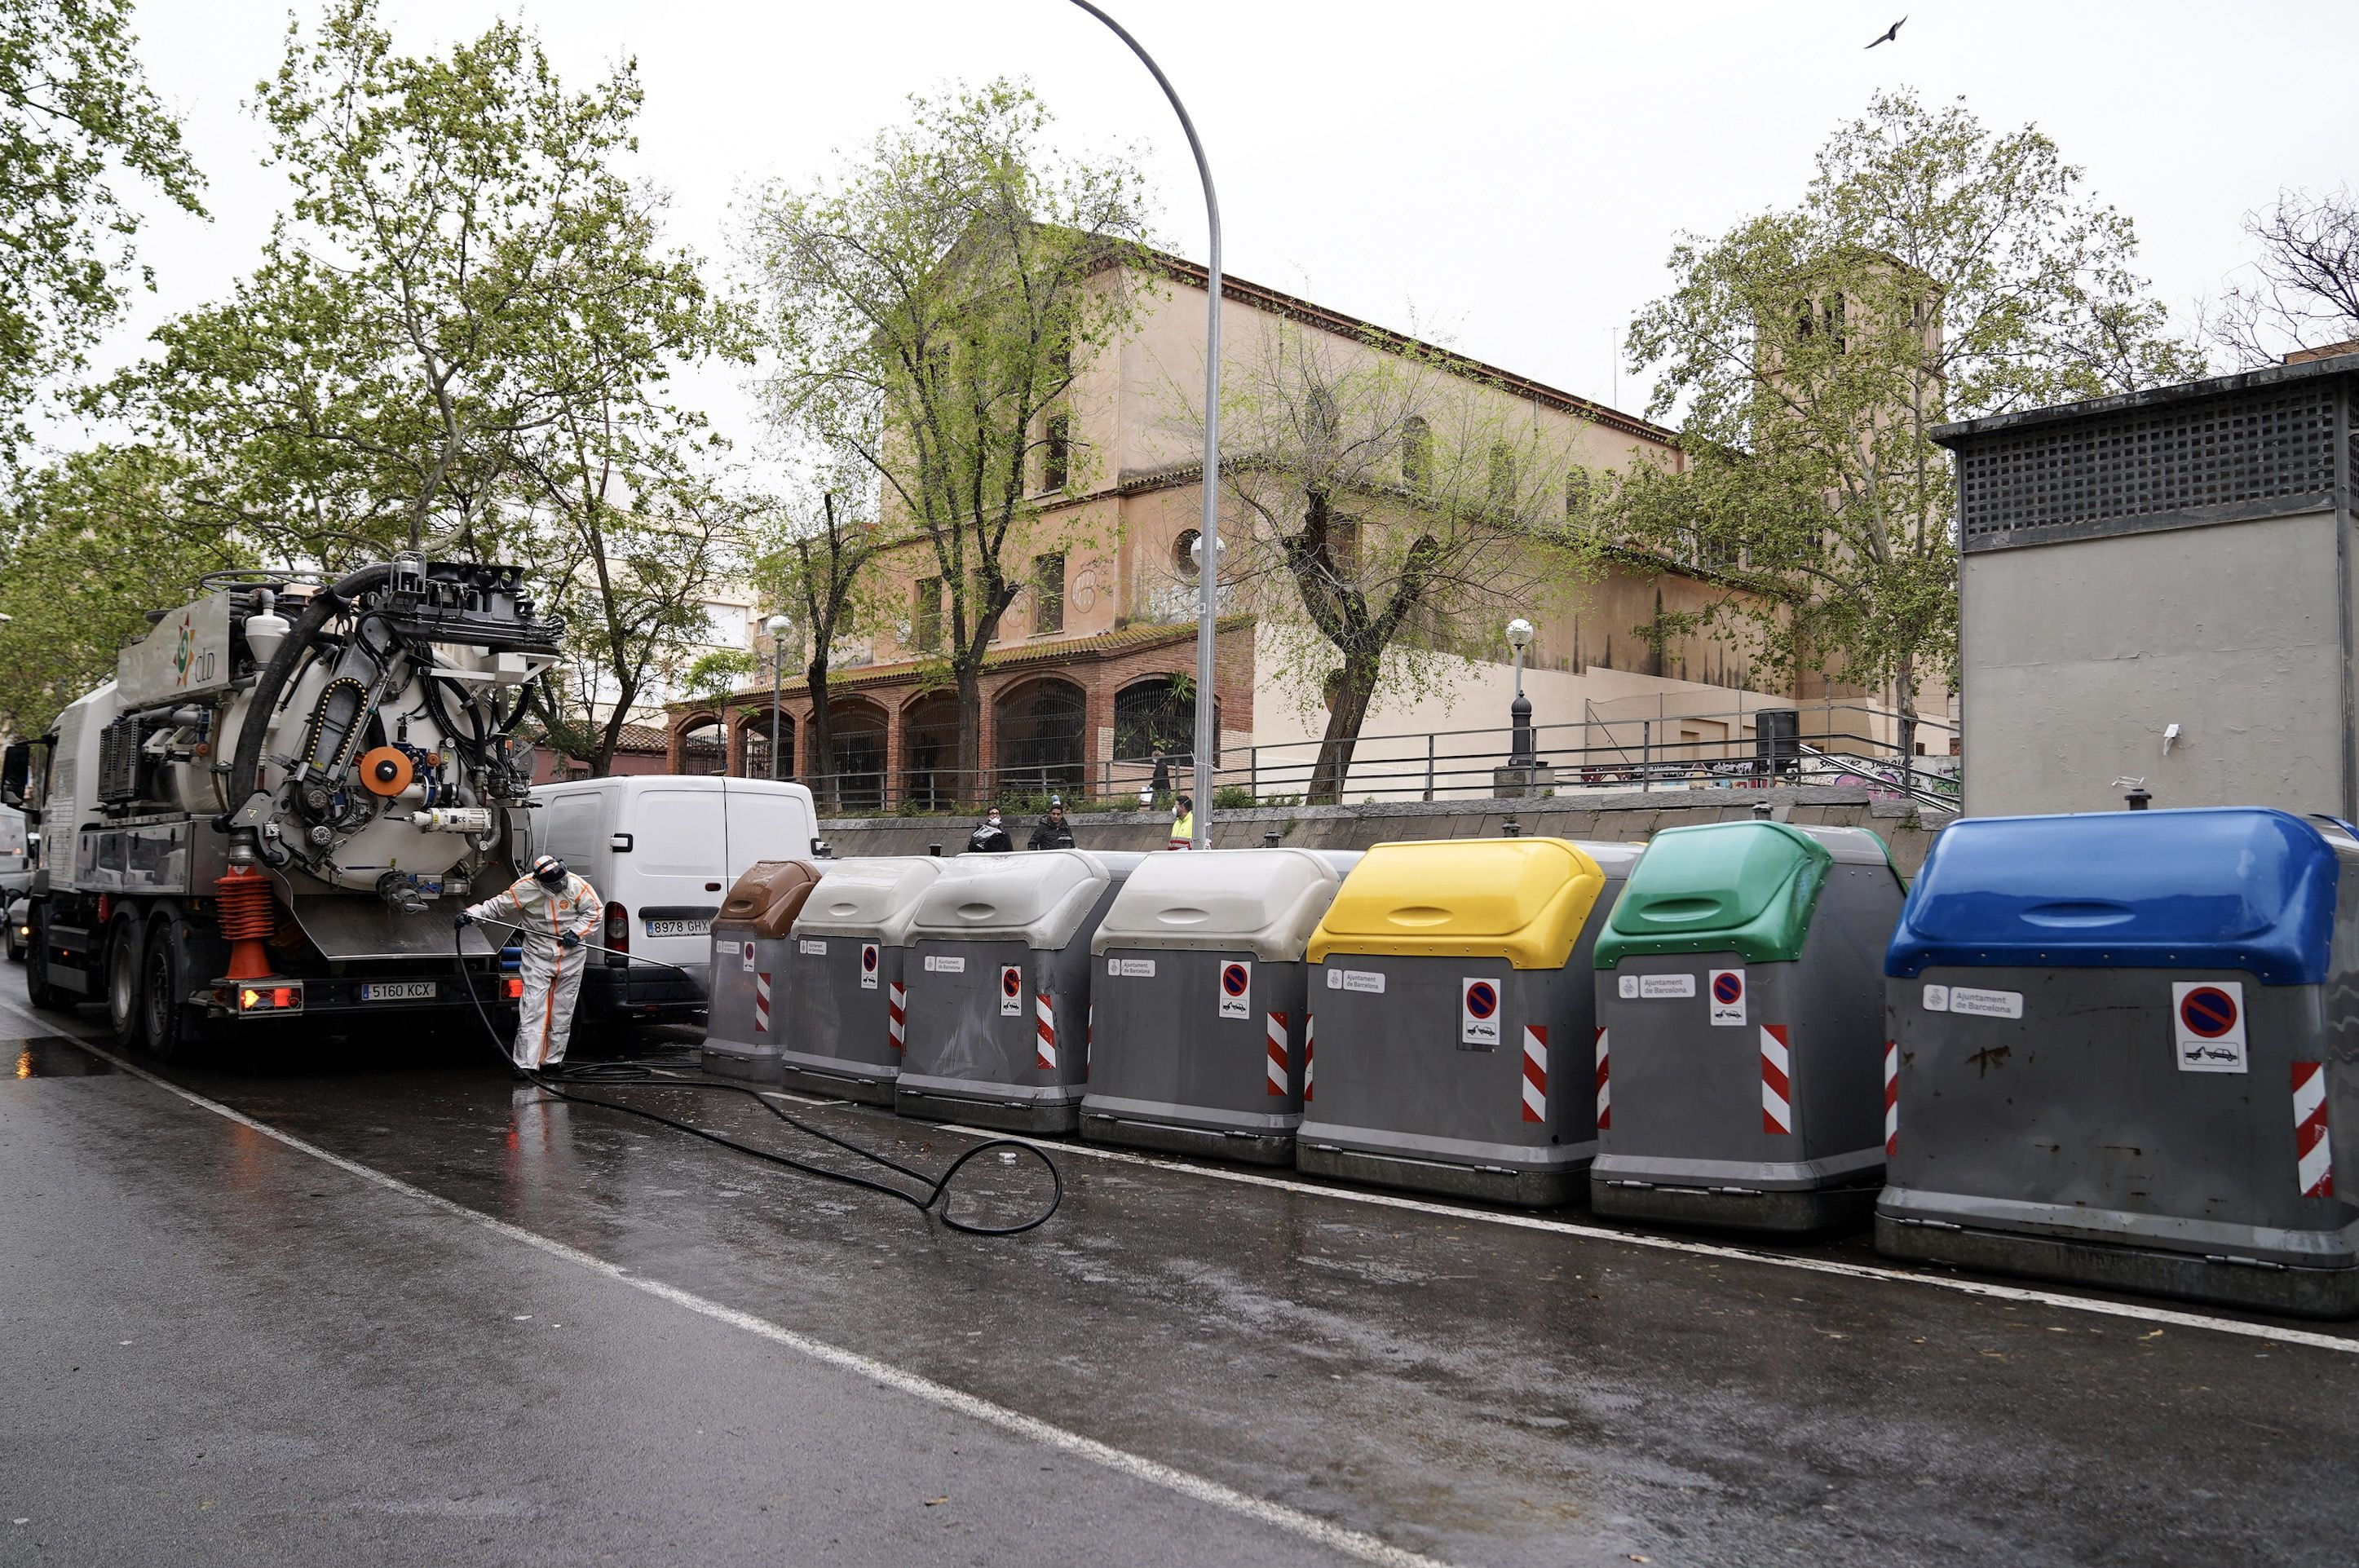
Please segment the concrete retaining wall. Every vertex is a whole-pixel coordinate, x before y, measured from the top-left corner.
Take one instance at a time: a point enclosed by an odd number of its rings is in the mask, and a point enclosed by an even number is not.
[[[1920,812],[1902,800],[1870,797],[1865,791],[1828,788],[1677,789],[1531,800],[1265,808],[1215,813],[1212,827],[1214,847],[1258,847],[1274,832],[1282,845],[1353,850],[1391,840],[1498,836],[1511,817],[1525,834],[1640,843],[1665,827],[1747,818],[1757,805],[1769,805],[1773,818],[1805,824],[1867,826],[1885,839],[1903,877],[1913,877],[1946,813]],[[821,834],[838,856],[928,854],[935,844],[944,855],[961,852],[977,818],[837,818],[821,822]],[[1159,850],[1166,846],[1170,819],[1165,813],[1112,812],[1078,814],[1072,820],[1077,846],[1107,850]],[[1019,849],[1031,830],[1033,819],[1016,819],[1008,826]]]

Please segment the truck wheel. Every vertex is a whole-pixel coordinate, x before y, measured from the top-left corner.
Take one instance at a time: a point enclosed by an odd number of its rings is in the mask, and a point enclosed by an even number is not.
[[[140,928],[128,920],[118,921],[109,934],[103,966],[106,1007],[114,1042],[121,1049],[137,1050],[144,1042],[146,1010],[142,1004],[142,962],[145,947]]]
[[[183,948],[171,923],[160,921],[151,931],[147,944],[141,1000],[147,1046],[152,1056],[164,1062],[188,1062],[207,1041],[208,1029],[201,1012],[187,1005],[188,970]]]
[[[31,913],[32,931],[26,954],[26,975],[27,1000],[36,1008],[71,1010],[77,998],[62,992],[52,983],[49,972],[46,910],[44,906],[36,904]]]

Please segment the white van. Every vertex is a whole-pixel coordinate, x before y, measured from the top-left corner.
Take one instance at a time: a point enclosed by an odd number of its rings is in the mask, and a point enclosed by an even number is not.
[[[590,881],[605,903],[605,930],[596,940],[616,953],[592,954],[581,996],[582,1017],[590,1021],[694,1017],[705,1008],[710,926],[734,879],[756,860],[811,857],[818,825],[811,792],[802,784],[712,777],[639,775],[540,785],[532,789],[531,854],[552,853]],[[615,955],[625,953],[682,966],[672,970]]]

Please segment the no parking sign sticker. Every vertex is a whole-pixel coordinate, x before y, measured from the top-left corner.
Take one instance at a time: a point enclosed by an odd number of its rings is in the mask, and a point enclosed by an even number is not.
[[[1000,972],[1000,1015],[1004,1017],[1019,1017],[1023,1015],[1022,996],[1022,972],[1020,966],[1003,965]]]
[[[1464,978],[1462,982],[1461,1044],[1494,1048],[1501,1042],[1500,1016],[1501,993],[1499,982],[1489,978]]]
[[[877,943],[866,942],[862,945],[860,956],[860,988],[872,990],[877,989],[880,963],[879,948]]]
[[[1245,961],[1231,961],[1222,964],[1217,989],[1218,1017],[1222,1018],[1247,1018],[1251,977],[1251,964]]]
[[[1710,1001],[1710,1024],[1716,1026],[1745,1026],[1747,1019],[1745,971],[1739,969],[1716,969],[1707,972],[1707,991]]]
[[[2173,1017],[2179,1067],[2184,1072],[2246,1074],[2248,1065],[2241,981],[2173,983]]]

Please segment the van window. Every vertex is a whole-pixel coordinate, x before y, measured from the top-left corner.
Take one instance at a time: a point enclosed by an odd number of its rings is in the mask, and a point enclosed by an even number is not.
[[[636,869],[652,876],[717,875],[723,857],[723,828],[721,812],[722,796],[718,791],[651,789],[636,795],[625,830],[633,833]]]
[[[533,813],[536,834],[543,841],[538,852],[552,854],[577,867],[585,868],[594,864],[594,857],[602,844],[600,831],[602,797],[593,791],[555,797],[544,810]]]
[[[799,797],[733,790],[727,795],[728,865],[733,875],[760,860],[806,856],[810,853],[810,830]]]

